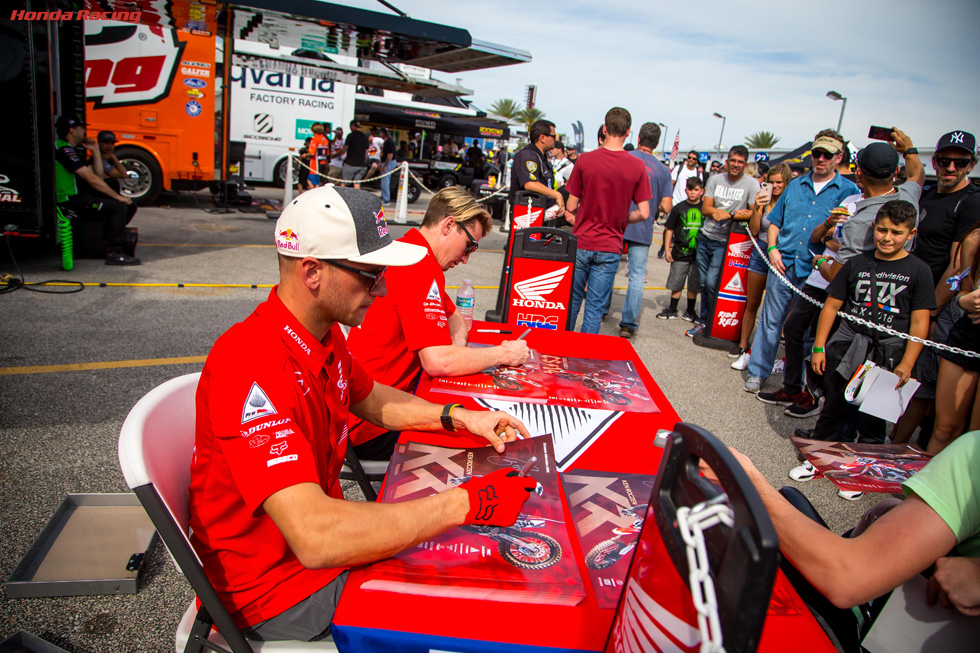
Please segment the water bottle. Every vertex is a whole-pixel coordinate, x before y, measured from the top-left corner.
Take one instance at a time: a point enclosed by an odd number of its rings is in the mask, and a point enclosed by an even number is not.
[[[468,332],[472,327],[473,317],[475,305],[475,292],[470,279],[464,279],[456,295],[456,304],[457,310],[464,319]]]

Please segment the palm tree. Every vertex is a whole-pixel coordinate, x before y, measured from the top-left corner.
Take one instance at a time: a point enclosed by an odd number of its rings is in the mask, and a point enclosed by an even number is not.
[[[517,119],[518,115],[521,111],[519,104],[514,99],[499,99],[490,106],[490,111],[503,118],[509,122]]]
[[[760,131],[745,138],[745,144],[748,148],[755,149],[769,149],[774,147],[779,142],[780,138],[776,136],[772,133],[767,131]]]
[[[526,131],[530,132],[531,125],[537,121],[544,118],[545,114],[544,112],[536,108],[525,108],[518,113],[514,118],[524,124]]]

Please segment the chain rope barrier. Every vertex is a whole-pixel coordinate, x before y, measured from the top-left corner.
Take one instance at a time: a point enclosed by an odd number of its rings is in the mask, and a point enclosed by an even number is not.
[[[980,358],[980,353],[951,346],[943,343],[939,343],[900,332],[890,327],[880,325],[860,317],[840,311],[838,314],[843,318],[881,332],[925,345],[938,350],[959,354],[972,358]],[[748,234],[754,248],[762,257],[769,269],[796,294],[812,304],[821,308],[825,304],[811,297],[798,288],[783,275],[774,268],[768,256],[760,247],[756,238]],[[874,302],[878,298],[872,298]]]
[[[723,524],[730,528],[734,526],[734,513],[727,503],[728,498],[725,493],[690,507],[678,507],[676,514],[678,528],[685,545],[689,569],[689,584],[695,608],[698,614],[698,625],[701,637],[700,653],[725,653],[722,638],[717,597],[710,571],[710,561],[707,554],[704,536],[705,531],[719,524]]]

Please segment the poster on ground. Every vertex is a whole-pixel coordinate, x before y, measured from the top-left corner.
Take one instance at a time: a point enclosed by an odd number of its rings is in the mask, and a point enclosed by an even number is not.
[[[572,549],[563,511],[551,437],[547,435],[509,443],[505,454],[500,454],[490,447],[457,449],[412,442],[398,444],[390,463],[382,501],[395,502],[413,500],[455,488],[470,477],[488,474],[501,468],[522,469],[535,457],[527,472],[538,484],[514,525],[509,527],[461,526],[367,568],[361,588],[420,595],[557,605],[576,605],[586,596]]]
[[[904,444],[879,445],[813,440],[791,436],[790,440],[810,463],[842,490],[851,491],[902,494],[901,484],[924,467],[932,457],[916,445]]]
[[[508,398],[530,403],[547,404],[628,412],[660,412],[634,366],[629,360],[607,360],[549,355],[532,350],[524,366],[498,366],[473,375],[461,377],[430,379],[427,386],[434,391],[466,396]]]

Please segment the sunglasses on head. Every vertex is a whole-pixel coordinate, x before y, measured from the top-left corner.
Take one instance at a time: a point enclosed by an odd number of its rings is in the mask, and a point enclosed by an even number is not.
[[[829,160],[833,159],[836,155],[836,153],[832,153],[822,150],[815,150],[811,152],[812,158],[817,160],[822,159]]]
[[[941,169],[947,169],[952,162],[954,164],[956,169],[964,169],[972,163],[972,159],[968,158],[940,157],[936,157],[935,160],[936,166]]]
[[[384,280],[384,275],[386,270],[386,266],[381,268],[378,272],[370,272],[363,270],[332,260],[325,260],[326,264],[352,272],[358,275],[370,279],[372,282],[368,292],[374,294],[378,289]]]
[[[478,249],[479,245],[478,243],[471,234],[462,222],[457,222],[457,224],[463,231],[466,235],[470,242],[466,247],[463,255],[470,255]]]

